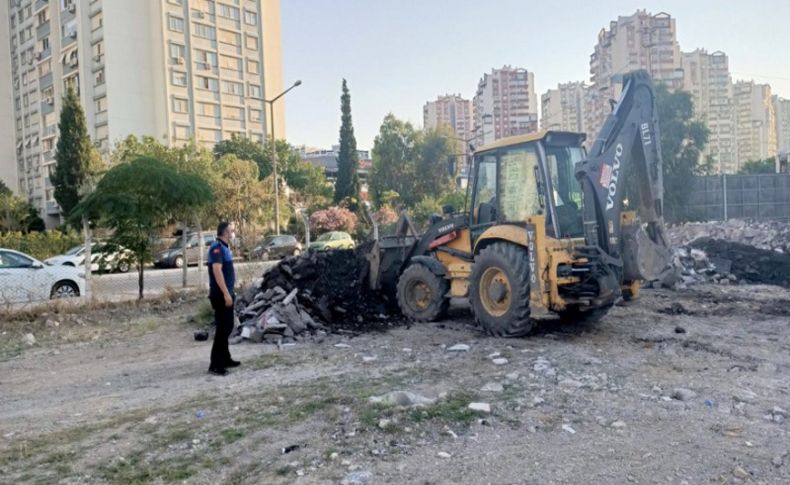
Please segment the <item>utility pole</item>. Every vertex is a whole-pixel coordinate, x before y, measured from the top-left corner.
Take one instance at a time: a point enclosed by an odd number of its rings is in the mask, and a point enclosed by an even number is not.
[[[272,99],[263,101],[269,105],[271,133],[272,170],[274,182],[274,204],[275,222],[276,234],[280,235],[279,199],[279,188],[277,166],[277,156],[275,144],[274,110],[274,103],[295,87],[301,85],[301,80],[297,80],[293,85]]]

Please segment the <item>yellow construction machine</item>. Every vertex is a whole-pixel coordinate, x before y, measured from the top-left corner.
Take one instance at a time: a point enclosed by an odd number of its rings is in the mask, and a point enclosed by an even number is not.
[[[445,314],[451,298],[468,298],[477,322],[492,335],[513,337],[526,335],[532,328],[531,314],[554,312],[565,318],[582,319],[601,317],[616,301],[637,299],[642,281],[657,279],[669,266],[670,258],[663,222],[663,187],[658,125],[653,85],[646,71],[637,71],[623,76],[623,92],[587,154],[583,146],[585,135],[571,132],[546,131],[501,139],[474,152],[465,211],[458,213],[448,207],[444,216],[436,216],[426,233],[417,234],[407,217],[401,220],[395,235],[379,238],[371,255],[370,286],[395,293],[402,314],[416,321],[433,321]],[[629,210],[623,210],[627,179],[629,183]]]

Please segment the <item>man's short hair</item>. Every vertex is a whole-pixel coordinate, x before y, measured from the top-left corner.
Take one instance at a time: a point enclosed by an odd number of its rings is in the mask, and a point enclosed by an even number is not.
[[[231,223],[227,221],[223,221],[218,224],[217,229],[217,235],[218,237],[223,235],[223,234],[228,228],[231,224]]]

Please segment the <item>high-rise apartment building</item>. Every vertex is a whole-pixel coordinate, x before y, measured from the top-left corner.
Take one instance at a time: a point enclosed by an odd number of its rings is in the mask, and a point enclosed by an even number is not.
[[[776,121],[777,140],[778,152],[790,152],[790,99],[782,98],[777,95],[773,95],[773,103]]]
[[[472,104],[470,100],[466,99],[459,95],[445,95],[443,96],[438,96],[436,101],[430,101],[425,104],[423,110],[423,124],[425,129],[436,129],[443,126],[448,127],[452,130],[454,136],[461,140],[471,140],[473,130],[472,121]]]
[[[735,114],[733,99],[733,87],[726,53],[720,52],[709,53],[702,48],[688,53],[682,53],[683,83],[682,89],[690,93],[694,104],[695,117],[706,123],[710,132],[704,155],[712,157],[715,169],[719,173],[734,173],[738,168],[736,137]]]
[[[674,89],[682,85],[682,77],[680,49],[677,41],[675,19],[666,13],[651,14],[644,10],[639,10],[631,16],[621,16],[615,21],[610,22],[609,29],[602,29],[598,35],[598,40],[590,59],[591,89],[591,101],[588,116],[588,133],[593,134],[599,130],[610,110],[609,100],[619,98],[621,81],[618,76],[637,69],[646,69],[657,83],[665,83]]]
[[[505,137],[537,131],[538,127],[538,114],[537,97],[535,91],[534,74],[526,69],[505,66],[500,69],[493,69],[491,73],[486,73],[479,81],[476,94],[473,100],[475,123],[475,128],[480,130],[481,139],[484,145]]]
[[[7,115],[14,131],[13,162],[0,159],[0,164],[16,163],[19,192],[33,203],[49,226],[59,223],[59,212],[48,177],[53,170],[58,117],[66,88],[71,85],[79,94],[85,111],[90,135],[101,151],[108,151],[112,144],[130,134],[150,135],[169,144],[180,144],[194,138],[207,146],[238,133],[261,139],[267,131],[264,98],[278,93],[282,88],[279,0],[7,0],[2,7],[8,19],[13,110]],[[283,99],[275,111],[276,136],[284,136]],[[0,153],[7,149],[0,144]]]
[[[737,81],[734,86],[734,98],[737,142],[737,155],[739,167],[748,161],[759,160],[775,156],[777,152],[777,135],[776,120],[770,85],[753,83],[753,81]]]
[[[0,180],[13,191],[17,191],[18,179],[14,146],[14,125],[10,114],[13,112],[13,91],[11,81],[11,71],[10,50],[5,47],[10,45],[9,29],[4,27],[9,25],[8,9],[0,4],[0,114],[6,118],[0,121]]]
[[[587,133],[586,120],[586,114],[589,95],[589,88],[582,82],[571,82],[558,85],[557,89],[550,89],[541,96],[541,130],[557,130]]]

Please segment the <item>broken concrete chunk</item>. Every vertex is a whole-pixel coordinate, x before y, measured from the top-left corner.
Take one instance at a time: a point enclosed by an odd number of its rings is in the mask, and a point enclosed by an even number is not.
[[[468,409],[469,409],[473,411],[484,413],[490,413],[491,411],[491,407],[489,403],[475,402],[473,402],[468,405]]]
[[[470,346],[466,344],[457,344],[448,348],[447,351],[452,352],[466,352],[470,350]]]
[[[436,400],[408,391],[393,391],[381,396],[373,396],[369,398],[369,402],[392,406],[411,407],[428,405],[434,403]]]

